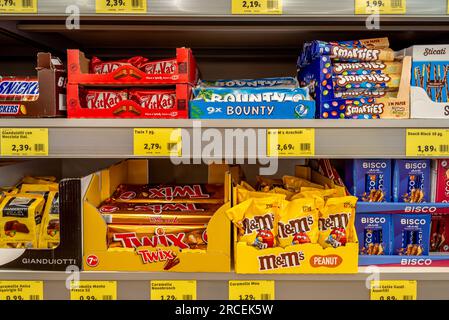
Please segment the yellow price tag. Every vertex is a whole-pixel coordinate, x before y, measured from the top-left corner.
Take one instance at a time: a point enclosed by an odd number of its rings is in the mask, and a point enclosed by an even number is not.
[[[271,280],[263,281],[242,281],[231,280],[229,283],[229,300],[275,300],[275,282]]]
[[[0,281],[0,300],[43,300],[43,281]]]
[[[406,14],[406,0],[355,0],[355,14],[365,15],[370,14],[376,13],[381,14]]]
[[[173,281],[169,280],[151,280],[150,300],[197,300],[197,284],[195,280],[186,280],[188,281],[180,280]]]
[[[182,140],[181,129],[167,128],[134,128],[134,156],[173,156],[182,157]]]
[[[37,0],[0,0],[0,13],[15,14],[37,13],[38,11],[38,5]]]
[[[290,129],[286,128],[287,129],[267,129],[267,157],[274,157],[281,156],[285,157],[310,156],[315,156],[315,129],[298,129],[294,128]]]
[[[117,300],[117,285],[116,281],[72,281],[70,285],[70,299],[73,300]]]
[[[96,0],[96,13],[99,14],[105,13],[108,14],[136,14],[147,13],[147,0]]]
[[[273,14],[280,15],[283,13],[283,9],[282,0],[232,0],[232,14],[249,15],[257,15],[259,14],[264,15],[268,15]]]
[[[406,157],[424,157],[445,156],[449,156],[449,129],[406,129]]]
[[[48,129],[44,128],[5,128],[1,129],[0,144],[0,154],[3,156],[48,156],[49,148]]]
[[[371,287],[370,294],[371,300],[417,300],[417,281],[392,281],[382,280],[380,281],[371,281]]]

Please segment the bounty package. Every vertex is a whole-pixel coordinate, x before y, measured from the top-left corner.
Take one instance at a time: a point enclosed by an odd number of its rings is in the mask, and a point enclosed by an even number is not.
[[[379,214],[364,214],[358,213],[356,216],[356,228],[359,241],[359,253],[362,255],[387,255],[391,254],[391,238],[390,240],[391,232],[391,215]]]
[[[279,78],[244,79],[236,80],[200,81],[194,91],[194,96],[190,103],[190,117],[200,119],[236,119],[240,118],[251,119],[303,119],[314,118],[315,114],[315,102],[311,99],[307,88],[299,88],[297,80],[289,77]]]
[[[391,201],[391,160],[361,160],[358,159],[354,160],[350,160],[346,161],[346,184],[351,194],[358,197],[359,201],[370,202],[387,202]]]
[[[394,163],[393,186],[393,198],[394,202],[408,202],[413,203],[430,202],[430,160],[395,160]]]
[[[424,255],[428,255],[429,249],[430,228],[431,220],[431,214],[393,214],[392,217],[394,238],[393,239],[393,254],[398,255],[411,255],[415,256]]]

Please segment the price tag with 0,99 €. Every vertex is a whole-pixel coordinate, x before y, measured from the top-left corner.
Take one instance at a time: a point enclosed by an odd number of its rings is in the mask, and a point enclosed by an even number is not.
[[[406,156],[411,157],[423,157],[444,156],[449,157],[449,129],[406,129]]]
[[[379,281],[373,280],[375,281],[371,281],[371,289],[370,294],[371,300],[417,300],[417,281],[383,280]]]
[[[311,156],[315,156],[315,129],[310,129],[287,128],[283,129],[267,129],[267,156],[272,157],[283,156],[281,157]]]
[[[229,293],[229,300],[275,300],[275,282],[271,280],[257,281],[243,281],[231,280],[228,287]]]
[[[132,14],[147,13],[147,0],[95,0],[96,4],[96,14]]]
[[[382,15],[383,14],[406,14],[406,0],[355,0],[355,14],[368,15],[375,13]]]
[[[3,156],[48,156],[48,144],[49,146],[48,132],[48,128],[5,128],[1,129],[0,142],[0,154]]]
[[[43,300],[43,281],[0,281],[0,300]]]
[[[182,157],[182,140],[181,129],[167,128],[134,128],[134,156],[167,156]]]
[[[117,300],[117,281],[72,281],[70,284],[70,299],[73,300]]]
[[[0,15],[1,13],[12,14],[27,14],[31,13],[31,14],[39,12],[38,11],[38,0],[0,0]]]

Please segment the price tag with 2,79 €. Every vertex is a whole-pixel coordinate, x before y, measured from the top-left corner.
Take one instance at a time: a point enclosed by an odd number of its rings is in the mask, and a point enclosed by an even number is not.
[[[1,129],[0,142],[0,154],[3,156],[48,156],[49,149],[48,128],[5,128]]]
[[[431,157],[438,156],[442,157],[444,156],[449,157],[449,129],[406,129],[406,157]]]
[[[43,281],[0,281],[0,300],[43,300]]]
[[[72,281],[70,284],[70,299],[73,300],[117,300],[117,281]]]
[[[147,13],[147,0],[95,0],[96,4],[96,13],[99,14],[143,14]]]
[[[406,0],[355,0],[355,14],[368,15],[375,13],[381,14],[406,14]]]
[[[7,14],[30,14],[37,13],[38,11],[38,0],[0,0],[0,14],[4,13]]]
[[[197,300],[197,284],[195,280],[151,280],[150,297],[151,300]]]
[[[378,281],[374,280],[375,281],[371,281],[371,285],[370,296],[371,300],[417,300],[417,281],[385,280]]]
[[[134,156],[167,156],[182,157],[182,140],[181,129],[167,128],[134,128]]]
[[[229,293],[229,300],[275,300],[275,282],[271,280],[257,281],[243,281],[231,280],[228,287]]]
[[[276,157],[280,156],[285,157],[292,157],[315,156],[315,129],[284,128],[286,129],[267,129],[267,157]]]
[[[273,14],[277,15],[281,15],[283,11],[283,6],[282,4],[283,0],[232,0],[232,8],[231,10],[232,14],[249,15],[260,15],[258,14],[267,15]]]

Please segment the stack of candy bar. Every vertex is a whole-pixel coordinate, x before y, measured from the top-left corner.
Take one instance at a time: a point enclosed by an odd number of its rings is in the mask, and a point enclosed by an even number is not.
[[[205,184],[179,185],[134,185],[120,184],[112,196],[101,204],[99,210],[107,224],[107,243],[109,249],[118,250],[128,250],[146,246],[157,248],[174,246],[180,249],[207,249],[207,235],[206,231],[209,221],[224,201],[224,190],[223,185]],[[175,258],[168,261],[164,269],[167,270],[179,263],[179,258]]]
[[[378,38],[375,39],[335,42],[314,41],[304,44],[303,50],[298,60],[298,77],[301,85],[312,85],[311,91],[317,102],[317,118],[378,118],[383,112],[384,105],[375,99],[396,97],[401,79],[402,63],[395,60],[395,52],[389,48],[388,38]]]
[[[55,177],[26,177],[14,187],[0,189],[0,247],[5,248],[38,248],[45,249],[54,248],[59,245],[60,237],[59,208],[58,184]]]

